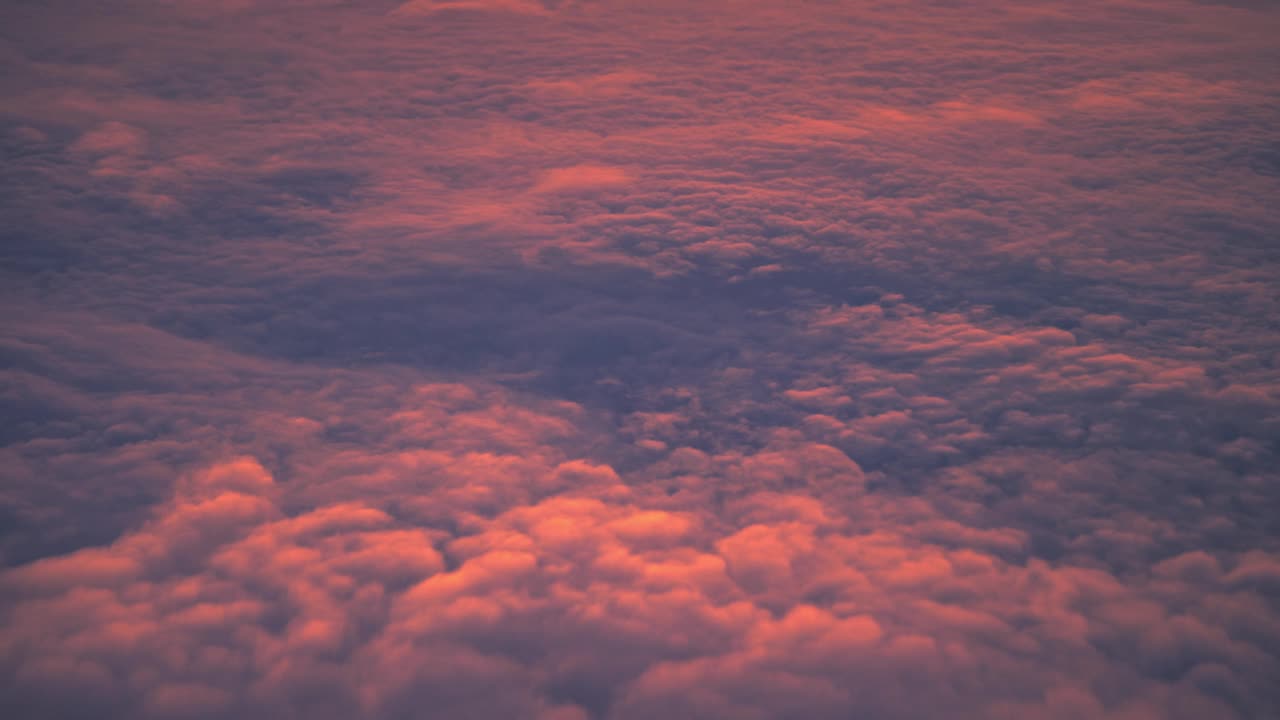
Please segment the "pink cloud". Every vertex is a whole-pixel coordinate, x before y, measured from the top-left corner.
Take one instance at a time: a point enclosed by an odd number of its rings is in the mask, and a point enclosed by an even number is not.
[[[6,38],[5,224],[0,380],[0,707],[22,717],[504,717],[558,720],[669,718],[1247,718],[1274,715],[1278,657],[1277,435],[1276,146],[1273,10],[1249,3],[893,5],[859,3],[245,0],[135,3],[108,14],[61,3],[25,6]]]
[[[570,192],[595,189],[625,184],[630,180],[627,172],[620,168],[585,164],[562,168],[557,168],[547,171],[534,187],[533,192],[538,193]]]

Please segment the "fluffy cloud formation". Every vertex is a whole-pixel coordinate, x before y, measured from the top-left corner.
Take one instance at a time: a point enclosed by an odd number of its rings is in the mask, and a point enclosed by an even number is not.
[[[0,51],[8,66],[0,118],[3,313],[0,332],[0,704],[7,716],[41,718],[846,718],[1266,718],[1280,714],[1280,444],[1280,280],[1274,8],[1258,3],[931,3],[383,1],[124,2],[111,12],[78,0],[0,9]]]
[[[280,489],[260,463],[244,457],[185,477],[149,523],[109,545],[35,562],[5,574],[9,628],[3,646],[11,706],[36,717],[102,711],[136,717],[265,715],[297,711],[320,717],[400,717],[430,707],[431,716],[650,717],[659,712],[682,717],[845,717],[854,706],[875,717],[909,717],[946,711],[960,717],[1228,717],[1269,696],[1277,667],[1275,622],[1267,599],[1280,575],[1280,557],[1254,551],[1224,564],[1202,551],[1184,552],[1130,578],[1026,558],[1019,532],[964,528],[926,507],[870,507],[851,517],[834,516],[812,496],[756,493],[715,515],[645,508],[608,468],[575,461],[547,474],[571,477],[571,490],[486,515],[470,514],[461,498],[451,517],[465,527],[452,531],[413,521],[414,510],[340,501],[289,515],[280,508]],[[432,482],[416,473],[402,482]]]

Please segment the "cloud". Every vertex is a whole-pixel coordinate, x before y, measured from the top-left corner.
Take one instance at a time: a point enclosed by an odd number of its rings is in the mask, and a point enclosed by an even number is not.
[[[108,122],[84,134],[72,146],[72,150],[81,152],[99,154],[130,154],[138,152],[145,146],[146,138],[145,133],[139,129],[119,122]]]
[[[624,184],[629,180],[627,173],[622,169],[595,165],[578,165],[569,167],[552,169],[546,172],[541,180],[534,186],[533,193],[570,192]]]
[[[109,545],[12,569],[3,577],[12,624],[2,654],[13,679],[7,702],[40,714],[55,713],[66,692],[89,693],[123,714],[162,718],[197,707],[211,716],[305,706],[322,715],[388,716],[430,700],[461,713],[631,717],[663,710],[681,716],[779,715],[801,708],[816,716],[840,716],[853,702],[885,718],[946,710],[968,716],[1087,707],[1104,713],[1168,716],[1211,709],[1223,713],[1265,684],[1277,661],[1256,633],[1278,560],[1255,552],[1223,565],[1201,551],[1170,558],[1126,583],[1104,571],[1003,560],[967,538],[945,535],[954,548],[925,539],[946,521],[890,525],[830,514],[805,496],[754,497],[773,517],[749,514],[721,529],[701,505],[683,513],[637,507],[632,492],[603,497],[589,486],[475,519],[461,535],[418,526],[373,506],[340,502],[286,515],[274,498],[277,483],[259,463],[244,457],[188,475],[148,523]],[[1097,683],[1108,674],[1125,679],[1125,695],[1109,699]]]
[[[1273,9],[1257,3],[986,4],[497,2],[133,2],[109,12],[72,0],[6,11],[0,259],[0,708],[17,717],[197,717],[834,718],[1251,718],[1275,715],[1278,657],[1277,374],[1276,142]]]
[[[452,11],[478,11],[482,12],[503,11],[521,14],[536,15],[546,15],[551,13],[543,3],[532,0],[411,0],[399,6],[393,12],[397,14],[431,14]]]

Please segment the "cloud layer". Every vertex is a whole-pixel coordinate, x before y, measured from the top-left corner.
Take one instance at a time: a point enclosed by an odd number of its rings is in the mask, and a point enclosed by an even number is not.
[[[1,97],[0,242],[0,710],[29,718],[872,718],[1265,718],[1280,715],[1280,329],[1280,256],[1277,9],[1266,3],[904,3],[250,0],[209,2],[59,0],[0,9]]]

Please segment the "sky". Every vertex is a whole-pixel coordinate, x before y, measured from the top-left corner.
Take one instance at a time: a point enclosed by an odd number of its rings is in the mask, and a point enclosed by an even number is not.
[[[1242,720],[1280,717],[1280,42],[1280,4],[1267,0],[903,0],[11,0],[0,7],[0,595],[0,712],[9,718],[163,720],[911,720]]]

